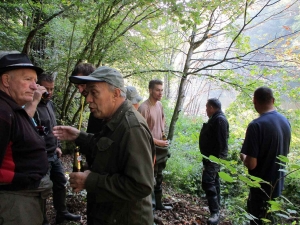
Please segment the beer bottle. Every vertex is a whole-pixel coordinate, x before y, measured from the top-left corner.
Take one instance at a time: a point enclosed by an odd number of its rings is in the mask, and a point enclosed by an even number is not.
[[[81,160],[82,160],[81,157],[79,150],[79,148],[77,145],[74,151],[74,157],[73,168],[73,172],[80,172],[82,171]]]
[[[167,140],[167,138],[164,132],[162,130],[162,140]]]

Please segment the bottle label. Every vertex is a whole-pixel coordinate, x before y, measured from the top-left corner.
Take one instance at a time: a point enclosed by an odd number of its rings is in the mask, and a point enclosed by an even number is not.
[[[79,163],[82,159],[81,155],[80,155],[78,156],[77,157],[77,161],[79,161]]]

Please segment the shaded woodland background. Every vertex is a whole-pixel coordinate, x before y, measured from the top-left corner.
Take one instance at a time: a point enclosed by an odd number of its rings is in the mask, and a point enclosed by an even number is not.
[[[277,109],[290,119],[292,127],[292,141],[289,157],[281,160],[287,164],[286,190],[283,197],[272,204],[271,211],[276,213],[282,224],[296,224],[299,219],[300,195],[299,150],[299,31],[300,27],[299,14],[300,0],[247,0],[243,1],[231,0],[198,1],[170,0],[49,0],[1,0],[0,5],[0,50],[16,50],[28,54],[33,62],[56,76],[56,87],[54,101],[56,106],[58,123],[78,127],[79,113],[81,106],[80,95],[68,79],[75,65],[81,62],[88,62],[98,66],[106,65],[119,69],[125,78],[125,83],[136,87],[145,100],[148,96],[147,86],[150,79],[156,78],[164,80],[165,95],[163,100],[167,121],[168,138],[171,142],[172,156],[169,160],[165,174],[165,183],[179,192],[201,197],[203,193],[200,186],[202,165],[198,145],[199,132],[203,123],[207,120],[204,112],[206,100],[211,97],[219,97],[230,123],[230,153],[227,161],[217,161],[223,165],[222,190],[227,219],[234,224],[246,224],[249,216],[245,211],[245,203],[249,186],[258,184],[249,178],[246,170],[239,160],[239,153],[248,123],[257,116],[252,105],[252,93],[258,87],[264,85],[271,87],[275,92]],[[85,107],[82,130],[85,130],[89,111]],[[71,152],[74,146],[70,143],[65,143],[65,153]]]

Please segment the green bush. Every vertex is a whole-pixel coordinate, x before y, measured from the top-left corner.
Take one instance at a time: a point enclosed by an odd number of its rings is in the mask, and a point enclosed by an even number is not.
[[[169,183],[171,186],[179,191],[183,191],[187,193],[196,194],[200,190],[199,186],[201,175],[202,166],[201,161],[202,161],[202,157],[199,150],[198,143],[200,127],[203,121],[199,118],[190,118],[186,117],[184,118],[180,117],[177,123],[175,135],[170,147],[171,156],[167,163],[167,166],[164,172],[164,177],[165,182]]]

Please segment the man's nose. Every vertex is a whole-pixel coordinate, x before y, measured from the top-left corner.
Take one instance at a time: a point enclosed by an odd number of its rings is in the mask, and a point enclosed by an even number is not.
[[[86,101],[87,103],[91,103],[92,102],[92,98],[90,93],[88,91],[85,96],[86,97]]]
[[[81,94],[84,90],[84,87],[83,87],[79,85],[78,88],[78,89]]]
[[[32,82],[30,86],[30,88],[34,90],[34,91],[37,90],[37,86],[36,82]]]

